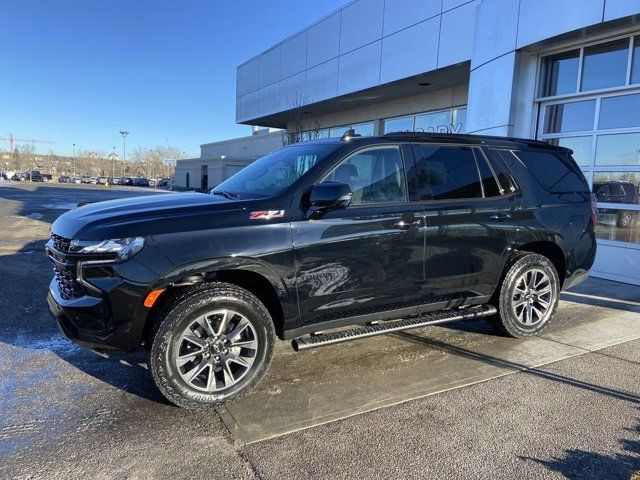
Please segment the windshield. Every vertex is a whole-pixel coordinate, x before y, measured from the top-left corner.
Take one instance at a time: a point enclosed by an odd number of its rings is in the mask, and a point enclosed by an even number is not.
[[[222,192],[244,195],[242,194],[257,195],[266,197],[277,195],[289,187],[311,168],[325,158],[341,145],[337,144],[316,145],[294,145],[283,148],[261,158],[252,163],[213,189],[211,193]]]

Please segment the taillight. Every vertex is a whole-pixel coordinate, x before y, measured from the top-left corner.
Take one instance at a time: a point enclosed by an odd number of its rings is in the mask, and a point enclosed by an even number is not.
[[[590,195],[591,199],[591,216],[592,224],[595,230],[597,224],[598,216],[597,201],[597,197],[593,193]]]

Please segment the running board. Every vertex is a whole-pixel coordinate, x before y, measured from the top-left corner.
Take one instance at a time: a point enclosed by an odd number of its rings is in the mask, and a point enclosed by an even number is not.
[[[498,313],[493,305],[482,305],[467,308],[438,312],[411,318],[379,323],[356,328],[328,333],[322,333],[292,340],[292,346],[295,351],[299,351],[329,345],[360,339],[383,334],[450,322],[477,318],[489,316]]]

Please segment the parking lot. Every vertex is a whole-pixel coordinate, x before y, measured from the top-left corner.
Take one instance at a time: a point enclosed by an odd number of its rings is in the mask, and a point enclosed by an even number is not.
[[[516,340],[496,336],[482,319],[433,327],[297,353],[282,341],[267,378],[253,394],[233,405],[210,413],[184,411],[167,403],[155,390],[147,371],[143,352],[107,356],[80,349],[60,334],[51,318],[45,300],[52,269],[43,251],[54,218],[79,204],[137,195],[181,195],[131,187],[1,182],[0,187],[0,419],[0,478],[453,478],[640,478],[640,453],[640,288],[593,278],[563,296],[556,320],[539,338]]]

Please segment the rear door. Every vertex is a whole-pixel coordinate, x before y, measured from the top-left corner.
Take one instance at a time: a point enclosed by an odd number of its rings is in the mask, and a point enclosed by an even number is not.
[[[516,236],[518,225],[518,204],[510,184],[502,186],[498,181],[493,167],[480,147],[460,145],[415,144],[414,149],[421,204],[425,210],[425,279],[423,287],[426,299],[432,301],[447,300],[453,298],[467,299],[475,296],[479,302],[492,294],[501,274],[510,247]]]
[[[409,199],[406,162],[413,165],[410,147],[393,144],[380,144],[360,149],[340,161],[321,181],[335,181],[349,184],[353,193],[352,204],[345,209],[330,211],[318,219],[292,222],[297,286],[302,324],[299,328],[318,323],[331,322],[338,323],[347,318],[381,314],[392,310],[399,314],[413,313],[419,300],[423,275],[423,211],[420,203]]]

